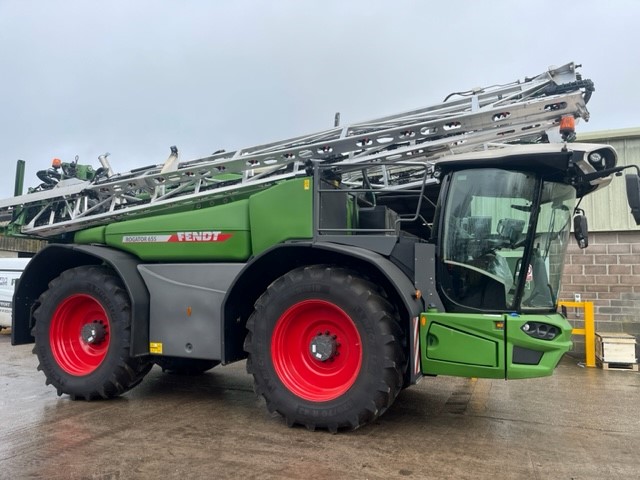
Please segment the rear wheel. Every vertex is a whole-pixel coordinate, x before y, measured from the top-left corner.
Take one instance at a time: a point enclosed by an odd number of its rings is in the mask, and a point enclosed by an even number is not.
[[[48,384],[52,384],[60,395],[65,393],[74,398],[84,399],[109,398],[117,396],[138,384],[150,369],[152,365],[147,358],[135,358],[130,356],[131,308],[129,298],[119,278],[111,269],[99,266],[84,266],[67,270],[49,284],[49,288],[39,299],[39,306],[34,314],[36,321],[33,333],[36,341],[34,350],[40,362],[38,368],[44,372]]]
[[[244,347],[248,353],[247,370],[254,375],[255,390],[264,397],[270,411],[276,411],[283,415],[289,425],[301,424],[310,429],[325,428],[335,432],[340,428],[354,429],[378,417],[392,404],[401,388],[406,364],[401,343],[401,334],[395,310],[375,285],[354,273],[341,268],[314,266],[294,270],[275,281],[256,303],[255,310],[247,324],[249,332]]]

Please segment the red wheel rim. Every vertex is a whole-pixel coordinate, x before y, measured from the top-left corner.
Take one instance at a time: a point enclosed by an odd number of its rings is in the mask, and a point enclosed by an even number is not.
[[[271,357],[276,372],[281,381],[292,393],[306,400],[320,402],[332,400],[345,393],[356,382],[362,363],[362,348],[360,336],[352,319],[341,309],[332,303],[320,300],[306,300],[291,306],[278,320],[275,326],[271,346]],[[312,342],[321,334],[332,339],[334,353],[325,361],[318,360],[312,353],[311,348]]]
[[[81,376],[89,374],[96,370],[106,356],[108,350],[110,337],[110,326],[108,317],[102,305],[91,296],[83,294],[77,294],[69,297],[59,304],[52,317],[50,325],[50,344],[53,355],[58,365],[66,372],[72,375]],[[92,343],[83,337],[83,329],[93,325],[100,330],[102,339]]]

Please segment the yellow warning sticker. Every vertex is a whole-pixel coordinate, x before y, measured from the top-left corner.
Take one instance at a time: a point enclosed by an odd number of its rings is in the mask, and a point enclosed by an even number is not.
[[[303,186],[304,186],[304,190],[309,190],[310,188],[310,179],[304,179]]]
[[[163,352],[163,344],[160,342],[150,342],[149,351],[153,354],[162,354]]]

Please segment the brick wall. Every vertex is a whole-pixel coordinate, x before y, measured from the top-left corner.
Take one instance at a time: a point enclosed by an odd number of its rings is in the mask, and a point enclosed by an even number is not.
[[[627,232],[590,232],[589,237],[589,247],[580,251],[572,237],[567,253],[567,259],[563,274],[562,286],[559,298],[563,300],[574,300],[574,294],[580,294],[583,301],[593,301],[595,309],[595,332],[622,332],[634,335],[640,343],[640,232],[629,231]],[[569,308],[569,320],[576,327],[583,327],[583,318],[578,316]],[[583,336],[574,336],[574,351],[579,354],[584,352]],[[640,356],[640,347],[636,345],[636,354]]]

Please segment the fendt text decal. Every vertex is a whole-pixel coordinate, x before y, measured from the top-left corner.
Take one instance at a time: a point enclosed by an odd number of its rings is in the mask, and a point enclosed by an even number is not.
[[[219,231],[194,231],[190,232],[178,232],[167,235],[126,235],[122,237],[122,243],[163,243],[167,242],[171,243],[178,242],[187,242],[191,243],[202,242],[223,242],[232,236],[232,234]]]

